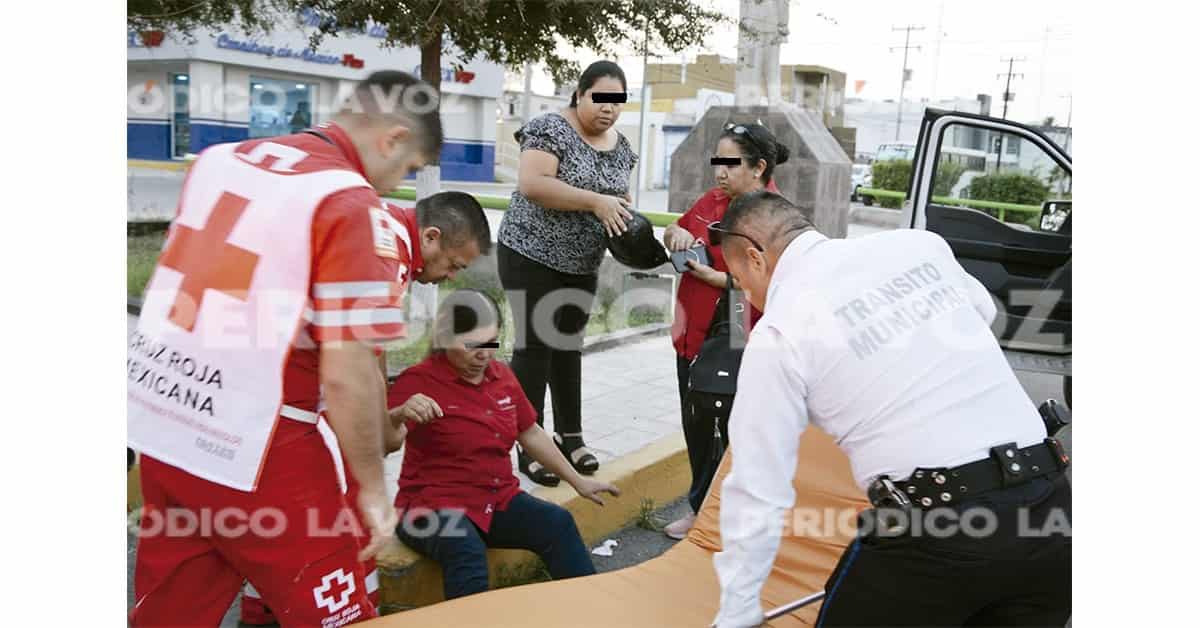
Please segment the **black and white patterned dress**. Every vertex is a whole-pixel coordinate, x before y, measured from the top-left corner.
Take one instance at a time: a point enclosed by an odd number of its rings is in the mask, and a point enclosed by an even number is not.
[[[522,255],[560,272],[583,275],[596,274],[604,257],[606,233],[602,224],[592,213],[585,211],[566,211],[544,207],[530,200],[518,190],[513,192],[509,208],[503,217],[498,236],[498,242]],[[551,112],[532,119],[513,135],[523,150],[539,150],[555,155],[559,160],[557,178],[571,186],[607,195],[622,196],[629,191],[629,178],[638,159],[627,139],[618,132],[618,143],[612,150],[600,151],[588,144],[560,113]]]

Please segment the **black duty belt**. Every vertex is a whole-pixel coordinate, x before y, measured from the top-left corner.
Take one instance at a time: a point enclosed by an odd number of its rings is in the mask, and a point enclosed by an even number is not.
[[[918,468],[905,481],[894,481],[884,476],[875,480],[868,491],[868,497],[875,507],[927,508],[953,505],[983,493],[1026,483],[1036,478],[1065,470],[1070,462],[1060,441],[1054,438],[1047,438],[1042,443],[1019,449],[1014,442],[990,448],[988,458],[951,468]]]

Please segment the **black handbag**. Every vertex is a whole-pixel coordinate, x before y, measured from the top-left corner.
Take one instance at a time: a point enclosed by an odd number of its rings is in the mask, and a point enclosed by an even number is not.
[[[731,275],[725,289],[717,303],[713,318],[701,347],[689,370],[690,382],[688,388],[692,391],[732,397],[735,393],[738,373],[747,336],[745,325],[745,302],[741,297],[741,291],[734,291]]]

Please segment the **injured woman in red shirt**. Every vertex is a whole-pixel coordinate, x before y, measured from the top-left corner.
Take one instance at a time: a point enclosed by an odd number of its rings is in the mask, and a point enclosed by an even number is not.
[[[594,574],[595,570],[571,514],[566,509],[523,492],[513,471],[510,453],[515,441],[538,462],[568,482],[581,495],[603,506],[600,494],[620,495],[616,486],[579,475],[536,422],[536,414],[509,366],[493,359],[503,324],[498,306],[487,294],[473,290],[458,290],[443,300],[435,321],[431,356],[402,372],[388,394],[392,429],[386,441],[389,452],[406,447],[395,505],[401,517],[396,536],[409,547],[441,564],[446,600],[488,590],[487,548],[526,549],[539,555],[554,579]]]

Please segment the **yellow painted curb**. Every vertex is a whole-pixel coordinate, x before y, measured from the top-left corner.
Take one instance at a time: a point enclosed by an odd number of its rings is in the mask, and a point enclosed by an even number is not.
[[[139,168],[163,170],[177,172],[185,172],[191,163],[185,162],[128,159],[128,168]]]
[[[664,437],[639,450],[605,464],[594,477],[615,484],[622,493],[619,498],[604,497],[607,506],[601,507],[579,496],[565,483],[553,488],[541,487],[532,493],[537,497],[563,506],[572,513],[585,544],[590,547],[639,518],[644,500],[652,500],[656,507],[675,500],[687,492],[691,479],[685,443],[681,432]],[[436,562],[422,557],[395,540],[377,560],[380,579],[381,610],[385,613],[432,604],[443,600],[441,569]],[[489,583],[494,589],[533,572],[538,560],[533,553],[520,550],[488,550]]]

